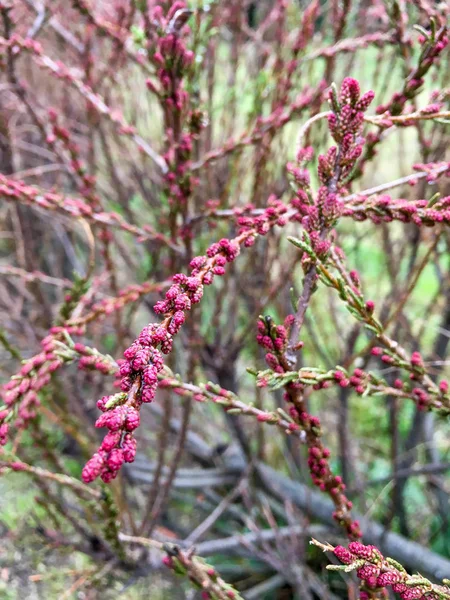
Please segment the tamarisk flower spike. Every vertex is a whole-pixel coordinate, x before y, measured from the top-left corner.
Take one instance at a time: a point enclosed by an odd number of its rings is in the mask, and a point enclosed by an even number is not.
[[[355,571],[357,576],[362,582],[362,590],[360,598],[380,597],[379,593],[384,593],[386,588],[391,588],[393,592],[397,593],[402,600],[425,600],[429,599],[450,600],[450,588],[447,580],[444,580],[443,585],[435,584],[419,574],[411,575],[405,570],[403,566],[393,559],[383,556],[379,549],[372,545],[365,545],[359,542],[350,542],[347,547],[341,546],[335,546],[312,539],[309,543],[320,548],[325,552],[332,552],[342,564],[338,565],[328,565],[327,569],[348,572]],[[378,595],[369,595],[378,593]]]
[[[204,286],[212,284],[215,276],[223,276],[226,264],[234,261],[240,253],[240,245],[251,246],[258,235],[265,235],[273,226],[286,224],[282,217],[288,212],[288,207],[274,197],[269,197],[269,205],[262,214],[252,218],[238,218],[239,235],[231,241],[225,238],[211,245],[207,250],[205,255],[195,257],[190,264],[190,275],[179,273],[173,276],[172,284],[165,294],[165,299],[157,302],[154,307],[155,313],[163,317],[162,323],[151,323],[143,329],[138,337],[129,348],[125,350],[119,369],[121,393],[101,398],[96,404],[103,413],[96,422],[96,427],[101,428],[106,427],[109,431],[98,450],[86,464],[82,472],[83,481],[90,483],[100,476],[104,482],[110,482],[116,477],[122,465],[126,462],[133,462],[136,452],[136,443],[134,433],[139,424],[139,412],[143,404],[153,402],[158,386],[158,378],[164,366],[163,355],[171,353],[174,336],[180,331],[187,314],[195,304],[199,303],[204,293]]]
[[[350,539],[358,539],[362,535],[358,521],[354,521],[351,516],[352,503],[345,494],[346,487],[340,476],[334,475],[329,464],[330,451],[323,443],[321,437],[321,423],[319,418],[308,413],[306,405],[303,399],[304,381],[311,384],[319,374],[313,371],[302,373],[303,377],[299,380],[299,374],[295,372],[289,372],[286,356],[288,337],[288,332],[293,323],[293,315],[289,315],[283,325],[276,325],[270,317],[261,317],[258,322],[256,339],[259,345],[269,351],[266,355],[266,361],[273,371],[273,378],[279,377],[285,391],[283,397],[289,406],[288,414],[295,424],[305,435],[305,442],[308,447],[308,464],[312,481],[320,490],[329,495],[335,506],[333,517],[345,530]],[[345,374],[338,370],[332,376],[342,384],[345,380],[345,385],[349,384]],[[258,381],[270,382],[272,378],[266,371]],[[326,387],[327,381],[323,379],[317,388]]]
[[[405,223],[411,222],[420,227],[425,226],[431,227],[440,224],[450,226],[450,195],[442,198],[436,195],[431,200],[423,199],[417,200],[395,199],[386,194],[367,199],[358,199],[347,203],[342,213],[343,216],[352,218],[356,221],[363,221],[369,219],[376,224],[397,221]]]
[[[288,167],[297,188],[295,197],[291,203],[299,210],[298,219],[301,223],[308,238],[311,251],[305,251],[302,257],[302,266],[305,273],[302,293],[297,303],[295,319],[291,332],[286,357],[290,368],[296,367],[296,351],[307,308],[316,289],[318,275],[316,263],[328,255],[331,245],[328,235],[343,212],[344,206],[341,196],[342,190],[352,174],[362,151],[364,141],[361,135],[364,118],[364,114],[374,97],[373,90],[361,95],[359,83],[353,78],[348,77],[343,80],[339,93],[334,83],[330,88],[329,99],[332,111],[327,114],[329,130],[336,144],[318,158],[318,176],[321,185],[317,193],[313,195],[305,169]],[[300,149],[297,154],[301,161],[308,159],[309,153]]]
[[[21,181],[17,181],[0,174],[0,196],[10,201],[38,207],[50,211],[61,212],[75,218],[84,219],[96,225],[118,228],[135,236],[140,242],[149,239],[157,239],[178,253],[182,253],[181,248],[174,243],[161,233],[156,232],[146,225],[142,228],[128,223],[120,214],[113,212],[97,212],[82,198],[66,196],[49,191],[44,191],[34,186],[28,185]]]
[[[78,354],[70,337],[71,334],[80,335],[84,332],[81,326],[55,326],[50,329],[49,333],[41,342],[41,351],[30,359],[22,361],[22,366],[19,372],[5,384],[0,387],[0,398],[4,405],[0,404],[0,446],[6,445],[10,436],[12,429],[21,430],[25,428],[30,421],[36,418],[41,402],[38,394],[50,381],[53,373],[60,369],[65,363],[73,361]],[[82,357],[79,366],[83,369],[94,369],[103,373],[112,371],[108,359],[96,352],[83,347]]]

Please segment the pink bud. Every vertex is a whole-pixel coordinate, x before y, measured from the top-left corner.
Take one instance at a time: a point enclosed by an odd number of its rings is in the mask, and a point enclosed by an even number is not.
[[[125,429],[130,432],[134,430],[139,427],[140,421],[140,415],[138,410],[133,407],[129,407],[126,415],[125,424]]]
[[[125,459],[123,450],[118,448],[114,448],[110,452],[106,461],[108,468],[112,471],[118,471],[122,465]]]

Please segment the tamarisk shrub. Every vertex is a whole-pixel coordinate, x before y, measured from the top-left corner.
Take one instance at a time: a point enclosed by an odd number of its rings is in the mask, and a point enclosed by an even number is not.
[[[450,404],[447,360],[450,324],[449,247],[450,206],[448,140],[450,92],[446,3],[313,1],[304,6],[284,0],[188,2],[167,0],[57,3],[0,1],[0,156],[0,217],[5,234],[0,237],[1,392],[0,401],[0,474],[9,480],[31,479],[34,497],[31,502],[40,534],[69,574],[56,584],[61,598],[79,591],[105,597],[163,566],[183,577],[204,599],[275,598],[405,598],[450,598],[448,581],[440,581],[448,569],[447,439]],[[355,574],[355,580],[323,576],[322,561],[303,540],[320,536],[337,544],[312,542],[342,562],[330,569]],[[22,531],[7,531],[7,552],[35,535],[24,518]],[[90,566],[78,578],[77,552],[87,555]],[[73,549],[73,556],[57,551],[62,545]],[[42,582],[42,597],[55,593]],[[168,587],[167,597],[176,597],[178,587]]]

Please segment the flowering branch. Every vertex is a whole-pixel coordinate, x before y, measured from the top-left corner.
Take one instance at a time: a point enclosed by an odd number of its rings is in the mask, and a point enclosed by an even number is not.
[[[382,356],[383,362],[410,371],[412,380],[425,385],[425,390],[418,387],[411,389],[409,382],[403,383],[400,379],[396,380],[395,387],[405,393],[405,397],[412,398],[421,409],[436,409],[444,414],[448,414],[450,410],[450,398],[448,394],[448,383],[444,380],[438,385],[426,374],[420,353],[414,352],[410,357],[402,347],[385,333],[382,324],[374,315],[375,305],[371,300],[365,301],[362,291],[358,274],[354,271],[347,273],[337,251],[332,248],[329,255],[329,260],[337,269],[340,276],[333,275],[324,263],[328,259],[318,258],[307,239],[307,234],[305,233],[302,241],[291,237],[287,238],[296,246],[315,260],[318,276],[324,284],[335,289],[351,314],[359,321],[363,323],[367,329],[375,334],[378,339],[385,347],[385,352],[380,348],[372,348],[372,354]],[[356,386],[362,394],[364,386],[361,377],[362,371],[357,377]],[[348,385],[348,380],[345,376],[340,379]]]
[[[153,401],[158,385],[158,375],[164,367],[162,354],[169,354],[172,349],[173,339],[185,321],[185,313],[202,300],[204,285],[210,285],[216,276],[222,276],[225,272],[225,265],[235,260],[240,251],[240,245],[251,246],[258,235],[265,235],[275,224],[282,225],[286,223],[284,216],[288,209],[278,200],[272,199],[264,214],[253,219],[243,218],[239,220],[241,233],[233,240],[223,239],[208,248],[206,255],[196,257],[190,262],[191,270],[190,276],[178,274],[173,277],[174,283],[166,293],[165,300],[157,302],[154,308],[155,312],[164,316],[164,320],[159,324],[151,324],[144,328],[137,339],[124,353],[125,360],[120,364],[121,386],[122,392],[99,400],[96,404],[103,413],[96,422],[96,427],[107,427],[109,431],[98,451],[84,467],[82,476],[85,482],[91,482],[100,475],[103,481],[108,482],[115,478],[123,462],[133,462],[136,452],[136,442],[132,433],[140,424],[139,412],[142,405]]]
[[[106,117],[109,121],[115,125],[118,133],[128,136],[133,140],[140,150],[150,158],[158,167],[163,174],[167,173],[168,169],[166,161],[158,154],[153,149],[139,134],[135,132],[134,128],[128,124],[120,113],[111,109],[100,95],[93,92],[90,87],[85,84],[65,65],[59,61],[57,62],[48,56],[44,54],[40,44],[31,39],[23,39],[19,36],[15,35],[9,40],[0,37],[0,48],[4,51],[10,49],[15,53],[20,50],[30,52],[33,57],[39,66],[46,69],[59,78],[71,84],[90,104],[98,113]]]
[[[76,218],[84,219],[97,225],[104,226],[116,227],[137,237],[140,242],[154,238],[170,247],[174,252],[181,253],[181,249],[163,234],[154,231],[149,225],[145,225],[141,228],[127,222],[120,214],[113,212],[98,212],[89,204],[80,198],[66,196],[49,191],[44,191],[20,181],[16,181],[0,174],[0,196],[10,201],[14,201],[52,211],[58,211]]]
[[[353,521],[351,514],[352,503],[345,495],[346,486],[341,477],[333,474],[329,464],[330,450],[326,448],[321,439],[322,433],[320,419],[308,413],[303,394],[304,386],[289,376],[289,362],[287,358],[288,330],[293,320],[292,315],[286,319],[284,326],[276,326],[269,317],[261,318],[258,323],[258,330],[257,341],[261,346],[269,351],[265,358],[267,363],[276,373],[283,374],[288,380],[284,385],[284,400],[290,404],[288,412],[292,419],[305,434],[308,448],[308,464],[313,483],[322,491],[328,494],[336,507],[333,517],[345,530],[350,539],[357,539],[362,536],[358,521]],[[268,385],[271,376],[269,378],[259,377],[258,382],[259,386]]]
[[[348,216],[358,221],[362,221],[368,219],[375,223],[390,222],[397,220],[405,223],[412,222],[419,226],[431,226],[439,224],[450,225],[450,196],[439,198],[439,195],[435,195],[429,200],[418,200],[394,199],[388,195],[374,196],[370,200],[358,198],[347,203],[343,212],[343,216]]]
[[[328,97],[333,110],[327,116],[330,131],[337,145],[330,148],[326,154],[319,157],[318,175],[322,186],[318,191],[315,203],[313,203],[308,173],[304,170],[290,166],[290,170],[298,186],[297,197],[293,203],[303,216],[302,224],[310,236],[317,256],[326,256],[331,243],[326,239],[332,227],[342,212],[342,203],[339,197],[339,192],[349,178],[362,151],[362,144],[359,139],[365,112],[373,99],[374,93],[370,91],[360,97],[360,90],[358,82],[351,78],[345,78],[339,95],[333,86]],[[295,351],[303,321],[312,295],[316,289],[317,271],[314,262],[306,255],[302,265],[305,273],[302,293],[298,301],[294,324],[291,330],[288,350],[286,358],[291,367],[295,365],[296,360]],[[310,159],[312,152],[308,149],[297,153],[298,160],[305,162]]]
[[[135,536],[119,533],[119,539],[126,543],[155,548],[167,554],[163,559],[163,564],[177,575],[189,578],[196,588],[201,589],[201,598],[205,600],[243,600],[242,596],[229,584],[226,583],[220,576],[217,570],[200,557],[194,554],[194,549],[187,550],[183,550],[174,544],[164,543],[154,539]]]
[[[343,198],[344,202],[349,202],[351,201],[365,198],[405,184],[416,185],[418,181],[425,178],[428,183],[434,183],[440,176],[444,175],[450,171],[450,163],[442,162],[441,163],[419,164],[413,166],[418,172],[400,178],[365,190],[348,195]]]
[[[289,415],[280,408],[275,411],[266,411],[258,408],[251,404],[245,403],[238,399],[235,394],[222,388],[216,384],[209,382],[205,384],[197,385],[183,382],[169,373],[166,366],[160,376],[159,387],[162,389],[166,388],[171,389],[177,394],[181,396],[191,396],[196,402],[205,402],[209,401],[222,407],[227,414],[237,414],[250,415],[256,418],[258,422],[276,426],[289,435],[293,435],[303,442],[305,441],[304,433]]]
[[[343,565],[328,565],[327,569],[348,572],[356,571],[357,577],[363,581],[364,586],[360,596],[360,600],[369,600],[380,588],[389,587],[404,600],[424,600],[428,599],[443,600],[450,600],[450,580],[444,580],[444,585],[436,585],[421,575],[410,575],[398,562],[391,558],[383,556],[375,546],[367,546],[357,542],[351,542],[348,547],[338,546],[334,547],[330,544],[324,544],[312,538],[310,543],[320,548],[325,552],[332,552]]]

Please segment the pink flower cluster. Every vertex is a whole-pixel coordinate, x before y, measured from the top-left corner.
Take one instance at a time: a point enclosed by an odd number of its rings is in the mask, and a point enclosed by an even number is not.
[[[111,374],[115,372],[115,368],[111,361],[107,359],[91,348],[81,343],[78,342],[73,345],[73,351],[80,356],[78,363],[79,370],[95,370],[105,375]]]
[[[332,110],[328,117],[329,129],[337,145],[330,148],[325,155],[320,155],[318,159],[318,174],[321,185],[313,203],[308,172],[302,168],[288,165],[288,169],[294,178],[297,188],[296,197],[291,203],[299,210],[299,218],[310,237],[314,251],[319,257],[327,254],[330,244],[324,237],[324,233],[330,229],[343,212],[344,206],[339,197],[339,193],[352,172],[358,159],[362,155],[363,140],[360,136],[364,117],[364,113],[374,98],[374,93],[370,91],[361,96],[359,83],[354,78],[344,78],[339,95],[332,89],[329,96]],[[308,162],[313,154],[309,148],[301,149],[297,157],[300,163]]]
[[[158,376],[163,367],[162,353],[167,354],[172,350],[173,337],[178,332],[185,320],[185,313],[201,300],[203,293],[203,285],[211,284],[215,275],[224,275],[224,264],[232,261],[239,254],[239,245],[235,242],[224,239],[208,248],[207,255],[194,258],[191,262],[191,277],[180,273],[173,277],[173,284],[166,292],[165,299],[156,303],[154,309],[157,314],[165,315],[165,320],[160,324],[150,324],[142,330],[139,336],[125,352],[120,368],[122,394],[102,398],[96,405],[105,413],[96,421],[96,427],[107,427],[109,431],[102,443],[99,450],[88,462],[83,470],[82,477],[85,482],[91,482],[100,475],[103,481],[108,482],[115,478],[123,462],[133,462],[137,445],[131,433],[139,426],[139,411],[143,403],[153,402],[158,382]]]
[[[286,348],[287,340],[287,328],[289,328],[293,320],[293,315],[289,315],[285,321],[284,325],[274,326],[269,332],[267,325],[263,320],[259,320],[257,324],[257,331],[256,342],[262,347],[268,350],[280,353]],[[274,371],[279,373],[284,371],[284,370],[280,363],[279,356],[269,352],[265,357],[267,363]]]
[[[174,107],[181,112],[185,106],[188,98],[187,92],[180,87],[174,86],[174,80],[182,77],[186,69],[193,63],[194,53],[186,48],[186,44],[180,34],[190,13],[185,2],[176,0],[164,17],[162,6],[155,6],[152,12],[153,22],[159,25],[159,35],[152,60],[159,69],[157,74],[162,90],[162,95],[165,99],[167,107]],[[147,85],[153,86],[148,80]]]
[[[423,359],[420,353],[416,351],[412,353],[409,362],[401,359],[392,351],[375,346],[371,352],[373,356],[379,356],[384,363],[410,372],[409,377],[410,381],[417,382],[426,388],[416,386],[411,390],[412,385],[397,378],[394,382],[394,387],[409,394],[420,410],[427,410],[433,407],[440,408],[448,411],[448,397],[449,385],[446,380],[442,380],[437,387],[430,384],[425,375],[425,371]]]
[[[99,449],[87,463],[83,469],[82,476],[83,480],[88,483],[100,476],[106,484],[115,478],[124,462],[133,462],[136,452],[136,441],[131,433],[140,426],[140,415],[139,411],[142,404],[152,402],[155,396],[157,386],[158,376],[163,367],[162,352],[169,353],[172,346],[171,335],[166,327],[152,324],[145,328],[134,342],[124,353],[124,360],[120,363],[119,374],[121,378],[120,386],[123,392],[110,396],[106,396],[97,401],[97,407],[104,412],[97,420],[95,424],[97,428],[106,427],[109,431],[104,438]],[[161,345],[161,352],[156,346]],[[175,312],[172,322],[176,319]]]
[[[240,244],[257,235],[264,235],[276,224],[285,224],[279,220],[288,209],[277,200],[271,199],[270,206],[260,215],[241,224],[241,231],[234,240],[223,239],[209,247],[205,255],[195,257],[190,263],[191,275],[177,274],[173,277],[173,283],[165,295],[165,299],[157,302],[154,307],[156,313],[165,317],[161,324],[150,324],[142,330],[139,336],[124,353],[124,358],[120,366],[121,386],[122,393],[104,397],[96,404],[103,413],[96,422],[96,427],[107,427],[109,431],[99,449],[87,463],[82,472],[82,477],[85,482],[91,482],[100,476],[105,483],[114,479],[123,463],[133,461],[136,453],[136,441],[133,437],[133,432],[139,425],[139,412],[142,404],[150,402],[154,399],[158,383],[158,377],[163,367],[162,354],[169,354],[172,348],[173,336],[177,334],[184,322],[187,312],[202,299],[204,285],[212,284],[215,276],[222,276],[225,272],[225,265],[235,260],[240,251]]]
[[[257,235],[265,235],[275,225],[283,226],[287,223],[288,219],[286,215],[288,211],[287,206],[280,201],[275,195],[271,195],[268,199],[268,206],[261,215],[254,217],[240,215],[237,219],[237,223],[239,227],[239,234],[252,233],[252,235],[247,236],[244,242],[244,247],[249,247],[253,245]]]
[[[344,492],[346,487],[341,477],[333,474],[328,461],[330,454],[329,449],[324,446],[321,440],[321,424],[319,418],[308,413],[302,397],[304,386],[297,382],[290,382],[285,385],[284,400],[290,404],[289,413],[295,424],[306,433],[306,442],[308,446],[308,464],[313,484],[330,496],[336,507],[333,516],[338,523],[342,524],[351,540],[362,536],[359,522],[351,520],[350,511],[353,505]],[[285,357],[288,339],[288,331],[293,322],[294,316],[290,315],[285,321],[284,326],[277,326],[267,319],[258,321],[257,343],[270,351],[266,355],[266,361],[271,369],[278,373],[286,372],[288,370]],[[326,387],[327,382],[321,382],[318,387]]]
[[[450,587],[433,584],[421,576],[412,576],[389,559],[385,559],[381,552],[373,545],[365,545],[359,542],[350,542],[348,547],[338,546],[334,548],[333,552],[338,559],[346,565],[355,565],[357,577],[365,582],[363,587],[368,591],[361,591],[360,598],[366,600],[373,597],[370,592],[380,591],[388,586],[404,600],[416,600],[437,599],[445,597],[450,593]]]
[[[40,401],[37,393],[48,384],[52,374],[64,364],[64,359],[57,355],[57,348],[55,341],[63,331],[63,327],[53,327],[48,335],[41,342],[42,351],[24,363],[18,374],[2,387],[0,396],[5,405],[0,408],[0,445],[6,445],[11,423],[15,417],[14,427],[18,430],[24,428],[28,421],[36,417]],[[83,331],[78,327],[65,327],[65,331],[70,334],[80,335]]]
[[[203,114],[197,109],[189,111],[189,94],[184,85],[184,79],[188,74],[195,57],[194,53],[187,48],[185,38],[190,29],[186,24],[191,12],[184,1],[174,1],[165,15],[161,5],[154,6],[151,12],[152,23],[156,25],[151,53],[151,59],[155,65],[158,84],[148,78],[146,87],[157,94],[163,106],[166,141],[166,150],[163,156],[169,171],[164,175],[169,204],[176,210],[185,206],[194,186],[198,183],[198,179],[193,176],[189,169],[194,141],[204,126]],[[188,239],[192,233],[184,224],[179,232],[182,238]]]
[[[354,163],[361,153],[357,148],[361,145],[355,141],[355,136],[360,134],[363,122],[364,114],[374,98],[374,91],[369,91],[361,96],[361,92],[358,80],[348,77],[343,80],[339,96],[337,98],[333,90],[330,93],[330,100],[332,104],[332,112],[328,117],[328,122],[330,131],[334,139],[341,147],[342,156],[340,163],[344,166],[348,163]]]
[[[136,441],[132,436],[132,432],[140,425],[140,416],[138,410],[130,403],[119,404],[126,399],[126,394],[119,394],[115,396],[105,397],[98,401],[97,405],[100,409],[106,411],[96,420],[95,427],[106,427],[110,430],[105,437],[99,449],[87,463],[82,472],[82,478],[88,484],[100,475],[103,481],[107,483],[115,478],[124,462],[133,462],[136,452]],[[115,406],[111,411],[110,407],[117,401],[120,406]]]
[[[315,486],[322,491],[327,492],[337,507],[333,513],[333,517],[336,521],[344,524],[348,535],[352,538],[362,537],[359,521],[346,522],[347,514],[353,507],[353,503],[346,497],[345,492],[346,486],[341,477],[337,475],[332,474],[329,465],[330,450],[326,448],[320,443],[310,447],[308,451],[308,464],[312,480]],[[316,426],[321,426],[319,421]],[[310,417],[310,421],[315,417]]]
[[[430,208],[428,200],[417,200],[413,201],[404,199],[394,199],[388,195],[382,195],[369,199],[357,200],[345,206],[342,212],[342,216],[348,216],[357,221],[363,221],[368,219],[377,224],[397,220],[405,223],[412,222],[419,226],[433,226],[440,223],[450,225],[450,195],[440,199]]]
[[[410,72],[407,78],[402,92],[393,95],[389,104],[378,106],[376,110],[377,114],[382,114],[386,112],[392,115],[399,115],[403,110],[407,101],[415,97],[422,86],[424,82],[424,77],[428,71],[438,60],[449,42],[448,30],[444,25],[436,34],[434,38],[425,39],[423,36],[421,40],[423,46],[418,65]]]

